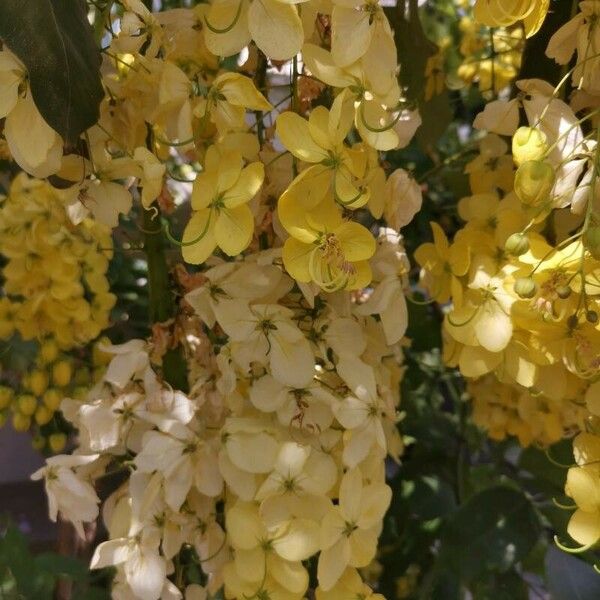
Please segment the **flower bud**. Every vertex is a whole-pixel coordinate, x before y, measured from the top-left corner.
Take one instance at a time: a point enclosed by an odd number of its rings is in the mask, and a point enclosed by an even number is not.
[[[46,424],[52,419],[53,413],[49,408],[42,404],[36,410],[34,416],[36,423],[41,426]]]
[[[29,416],[33,415],[37,407],[37,399],[33,395],[29,394],[23,394],[18,396],[16,400],[18,409],[23,415]]]
[[[12,419],[12,425],[16,432],[25,432],[30,428],[31,424],[31,418],[21,413],[14,413]]]
[[[12,401],[13,397],[13,390],[6,386],[0,386],[0,409],[3,409],[9,406]]]
[[[537,206],[546,200],[550,193],[555,183],[555,174],[551,165],[540,161],[527,161],[520,166],[515,175],[515,192],[521,201],[528,206]]]
[[[567,324],[568,328],[572,330],[576,328],[578,326],[579,320],[577,314],[574,314],[569,316],[567,320]]]
[[[600,226],[592,226],[585,231],[583,235],[583,243],[586,248],[595,259],[600,260]]]
[[[57,359],[59,354],[59,350],[58,346],[54,340],[46,340],[41,344],[39,354],[40,361],[44,364],[48,364],[53,362]]]
[[[49,388],[43,395],[42,400],[45,405],[50,409],[54,411],[58,409],[64,396],[58,390],[54,388]]]
[[[28,386],[35,396],[40,396],[44,393],[48,386],[49,380],[48,374],[44,371],[40,370],[35,370],[29,375],[28,382]]]
[[[48,444],[52,452],[56,453],[61,452],[64,448],[66,444],[67,440],[67,436],[63,433],[54,433],[49,436],[48,440]]]
[[[67,360],[61,360],[53,365],[52,378],[55,385],[59,387],[66,387],[70,383],[72,376],[72,368],[70,362]]]
[[[513,136],[512,143],[512,153],[515,164],[519,166],[528,161],[538,161],[542,159],[548,149],[546,136],[543,131],[529,127],[520,127]]]
[[[520,256],[524,254],[529,250],[530,246],[529,241],[527,236],[521,233],[514,233],[506,240],[505,245],[505,250],[508,254],[516,256]]]
[[[598,321],[598,314],[596,311],[592,310],[588,310],[587,312],[586,310],[586,320],[590,323],[595,325]]]
[[[567,285],[562,285],[564,286],[558,286],[555,291],[559,298],[564,299],[568,298],[571,294],[572,292],[571,288]]]
[[[537,290],[537,286],[533,279],[529,277],[521,277],[516,280],[514,284],[514,291],[519,297],[524,299],[531,298],[535,295]]]

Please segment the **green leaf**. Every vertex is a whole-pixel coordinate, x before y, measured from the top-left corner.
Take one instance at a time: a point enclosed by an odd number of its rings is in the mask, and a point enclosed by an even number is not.
[[[407,500],[410,504],[411,512],[421,520],[428,521],[447,514],[456,508],[456,504],[454,492],[451,486],[441,478],[435,475],[425,475],[412,482],[406,482],[406,484],[412,484],[412,489],[409,494]]]
[[[545,561],[547,584],[552,600],[597,600],[600,596],[600,577],[589,564],[556,548],[551,546],[548,550]]]
[[[86,565],[80,560],[75,558],[54,553],[44,553],[35,557],[35,568],[51,574],[55,577],[60,576],[64,576],[76,580],[84,579],[88,573]]]
[[[528,587],[522,578],[513,570],[506,573],[494,574],[489,578],[477,583],[473,590],[473,594],[474,600],[528,600],[529,596]]]
[[[447,523],[442,534],[442,543],[441,558],[451,568],[458,570],[466,581],[470,581],[485,571],[506,571],[525,557],[531,550],[540,536],[540,524],[536,513],[527,497],[515,489],[503,486],[496,486],[487,489],[473,496],[454,513]]]
[[[100,77],[100,53],[95,43],[92,29],[87,19],[85,0],[1,0],[0,5],[0,37],[10,49],[25,65],[28,71],[33,98],[38,109],[48,124],[61,135],[67,145],[75,144],[81,133],[97,122],[99,114],[99,106],[104,94]]]
[[[424,32],[419,14],[417,0],[409,0],[407,5],[405,0],[397,3],[400,7],[403,3],[407,7],[406,15],[400,14],[400,9],[395,9],[388,15],[391,19],[394,29],[399,62],[402,66],[400,77],[406,96],[410,100],[418,100],[422,95],[425,84],[425,71],[428,59],[437,53],[438,49],[436,45],[428,39]]]

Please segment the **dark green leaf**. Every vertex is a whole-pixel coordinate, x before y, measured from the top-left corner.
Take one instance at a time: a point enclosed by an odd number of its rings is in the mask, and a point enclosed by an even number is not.
[[[0,4],[0,37],[25,65],[28,70],[33,98],[38,109],[48,124],[59,133],[67,144],[72,145],[77,141],[81,133],[97,122],[103,93],[99,72],[101,60],[86,13],[86,3],[81,0],[3,0]]]
[[[492,574],[488,579],[478,582],[473,589],[474,600],[528,600],[529,597],[528,588],[521,576],[513,570],[506,573]]]
[[[35,557],[35,568],[49,573],[56,577],[59,576],[65,576],[71,579],[82,579],[86,577],[88,571],[86,566],[82,561],[72,557],[60,555],[55,553],[44,553]]]
[[[427,521],[447,514],[455,508],[456,504],[454,492],[450,485],[438,476],[432,475],[426,475],[413,482],[414,487],[410,496],[411,509],[414,514],[421,519]]]
[[[485,490],[471,497],[448,521],[442,535],[442,558],[448,566],[461,572],[464,579],[468,581],[485,571],[505,571],[525,557],[534,546],[540,534],[540,524],[536,513],[525,495],[514,489],[503,486],[497,486]]]
[[[416,0],[408,0],[408,2],[398,2],[398,8],[407,3],[406,15],[400,14],[400,9],[395,9],[390,15],[394,28],[399,61],[402,66],[400,76],[402,84],[406,91],[406,97],[411,100],[418,100],[422,95],[425,83],[425,70],[428,59],[437,53],[437,46],[427,38],[424,32],[418,10],[418,4]]]

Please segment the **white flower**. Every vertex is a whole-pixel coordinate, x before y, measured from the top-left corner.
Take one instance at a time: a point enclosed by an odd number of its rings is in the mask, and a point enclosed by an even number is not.
[[[151,473],[158,470],[164,478],[165,499],[168,506],[174,511],[179,511],[193,485],[201,492],[209,496],[216,496],[221,493],[223,481],[218,468],[217,453],[213,445],[190,429],[173,420],[165,432],[149,431],[143,437],[141,450],[135,458],[135,463],[140,472]]]
[[[98,505],[100,501],[92,485],[80,477],[76,472],[76,468],[91,464],[99,458],[98,454],[92,455],[60,455],[47,459],[46,466],[41,468],[31,475],[32,480],[45,479],[45,488],[49,504],[49,516],[52,521],[56,521],[59,512],[74,525],[80,537],[85,538],[82,522],[90,522],[95,520],[98,515]]]
[[[156,529],[148,532],[143,532],[134,537],[118,538],[101,543],[96,549],[92,558],[90,566],[91,569],[98,569],[106,567],[123,565],[124,576],[132,592],[142,600],[158,600],[161,596],[165,584],[167,569],[167,563],[165,558],[159,554],[160,538]]]
[[[249,305],[245,300],[233,299],[220,302],[216,312],[219,323],[232,342],[232,355],[241,367],[247,371],[251,363],[256,361],[269,364],[273,376],[282,383],[293,387],[302,388],[312,380],[314,373],[314,358],[308,342],[302,333],[292,320],[293,313],[290,309],[273,304],[263,304]]]

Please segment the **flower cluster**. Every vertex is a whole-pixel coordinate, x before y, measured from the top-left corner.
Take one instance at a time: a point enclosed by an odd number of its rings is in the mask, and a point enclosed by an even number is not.
[[[534,444],[544,447],[554,444],[570,433],[577,432],[584,428],[588,411],[581,401],[582,392],[580,387],[573,399],[563,399],[551,398],[516,384],[501,383],[495,376],[489,374],[481,378],[469,382],[467,390],[473,402],[472,413],[473,423],[481,428],[494,440],[503,440],[509,435],[517,438],[521,446],[525,447]]]
[[[53,457],[37,476],[44,476],[52,505],[79,526],[96,517],[99,507],[91,482],[113,470],[131,468],[130,477],[105,503],[103,516],[111,538],[97,548],[91,567],[118,566],[115,591],[138,598],[183,597],[168,578],[175,568],[173,559],[183,547],[194,553],[211,593],[224,584],[226,597],[304,597],[310,577],[303,563],[318,553],[319,598],[333,598],[349,589],[363,594],[363,584],[354,569],[368,565],[375,556],[377,539],[392,492],[385,482],[383,460],[388,453],[398,459],[403,445],[396,427],[399,383],[402,373],[399,344],[388,344],[382,322],[373,318],[375,297],[353,304],[343,291],[329,297],[305,298],[267,250],[233,263],[223,262],[204,272],[204,282],[185,296],[194,314],[188,316],[186,337],[191,360],[191,393],[176,392],[161,384],[149,360],[149,348],[141,339],[103,349],[114,356],[103,377],[84,402],[65,399],[61,409],[80,431],[80,445],[75,456]],[[373,270],[399,271],[397,243],[381,238]],[[73,507],[72,494],[78,494],[80,501]]]
[[[97,337],[108,326],[110,313],[116,298],[110,291],[106,274],[112,253],[112,239],[106,227],[91,220],[84,220],[76,226],[72,223],[59,196],[49,184],[21,174],[13,182],[9,194],[0,206],[0,252],[7,261],[2,270],[3,282],[0,303],[0,336],[7,340],[16,330],[24,340],[52,337],[63,350],[86,344]]]
[[[275,0],[231,2],[227,0],[153,14],[138,0],[122,0],[123,13],[107,15],[116,32],[105,48],[100,121],[85,134],[85,152],[70,147],[55,171],[62,184],[55,194],[79,228],[91,217],[114,228],[137,200],[155,226],[147,235],[164,230],[194,273],[178,268],[187,292],[171,325],[156,323],[152,343],[135,339],[118,346],[101,346],[113,359],[84,399],[71,393],[60,405],[65,418],[80,432],[74,455],[52,457],[34,478],[45,478],[52,519],[60,512],[80,531],[101,513],[95,484],[99,477],[119,484],[101,508],[109,539],[97,547],[91,567],[116,566],[112,597],[134,599],[202,598],[223,588],[226,598],[303,598],[313,592],[319,600],[353,596],[379,598],[357,572],[373,561],[392,491],[385,482],[385,457],[399,460],[404,445],[398,429],[403,340],[407,325],[406,289],[409,266],[399,232],[421,207],[421,189],[405,169],[386,172],[380,153],[408,145],[421,120],[402,97],[393,32],[379,2],[335,2],[326,8],[312,1],[296,5]],[[170,327],[171,342],[184,350],[190,392],[171,389],[161,330]],[[173,184],[183,174],[191,211],[178,241],[165,218],[173,213]],[[248,46],[248,59],[239,72],[228,71],[218,57],[235,55]],[[289,70],[291,95],[281,100],[280,86],[269,84],[279,67]],[[189,580],[185,562],[195,564],[200,580]],[[324,102],[317,96],[327,87],[330,99]]]
[[[597,157],[596,132],[585,135],[582,125],[588,116],[577,117],[575,109],[557,98],[552,87],[540,80],[517,81],[520,92],[514,100],[490,102],[474,122],[476,127],[490,132],[481,141],[479,155],[466,166],[474,195],[462,199],[458,205],[459,215],[466,223],[450,245],[441,227],[433,223],[434,241],[418,248],[416,258],[422,268],[421,280],[434,299],[443,303],[453,299],[444,324],[447,364],[458,366],[464,376],[475,379],[494,372],[499,381],[524,387],[551,400],[567,401],[581,399],[582,381],[593,379],[600,370],[597,351],[600,333],[598,326],[598,275],[600,264],[595,244],[597,179]],[[523,108],[529,125],[519,127],[519,108]],[[512,153],[503,136],[512,135]],[[562,423],[561,409],[554,416]]]
[[[581,432],[574,440],[575,464],[569,469],[565,491],[575,502],[567,532],[584,548],[594,546],[600,538],[600,515],[597,502],[599,443],[597,431],[600,327],[600,218],[598,214],[599,176],[597,53],[600,37],[597,21],[599,2],[580,2],[580,12],[551,38],[546,54],[561,64],[567,64],[576,53],[575,63],[556,88],[541,80],[518,80],[515,98],[490,102],[475,120],[475,128],[489,132],[480,142],[479,155],[466,166],[473,194],[459,201],[458,214],[466,223],[450,243],[438,224],[432,224],[434,241],[420,247],[415,256],[422,268],[421,281],[435,300],[444,304],[451,300],[444,321],[446,363],[457,367],[470,381],[468,388],[473,400],[473,419],[496,440],[512,434],[523,444],[550,445],[565,436]],[[491,0],[477,2],[474,14],[487,25],[505,25],[523,18],[528,34],[541,23],[536,14],[544,3],[515,1],[509,8]],[[568,102],[560,99],[562,88],[571,78],[575,90]]]

